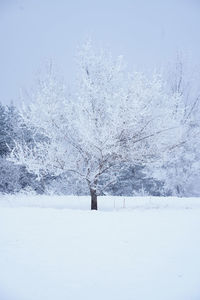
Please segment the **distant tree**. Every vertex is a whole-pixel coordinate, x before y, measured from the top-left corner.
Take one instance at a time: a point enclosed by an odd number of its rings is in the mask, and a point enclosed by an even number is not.
[[[44,190],[44,185],[36,181],[36,176],[30,173],[26,170],[25,166],[21,165],[15,165],[7,160],[7,158],[17,143],[24,141],[30,145],[33,141],[31,131],[24,124],[16,107],[12,104],[6,106],[0,105],[0,193],[16,193],[20,191],[25,188],[29,188],[41,194]]]
[[[4,106],[0,103],[0,156],[4,156],[8,153],[7,138],[7,130],[6,115],[6,111]]]
[[[80,51],[78,56],[79,68],[76,90],[73,96],[67,98],[64,86],[57,81],[52,71],[48,73],[45,79],[41,81],[38,88],[34,94],[32,104],[23,111],[23,118],[26,126],[35,129],[35,134],[41,134],[45,136],[46,140],[39,141],[30,147],[27,143],[18,142],[12,152],[11,159],[16,162],[24,164],[40,178],[46,174],[52,174],[59,175],[66,172],[70,172],[80,179],[86,181],[91,195],[91,209],[97,209],[97,196],[110,185],[116,182],[119,172],[117,171],[127,165],[131,166],[148,164],[160,158],[164,152],[170,151],[182,142],[181,125],[184,117],[184,109],[180,92],[167,92],[166,86],[160,75],[154,75],[152,79],[148,79],[142,74],[129,75],[126,70],[121,56],[115,59],[103,52],[97,53],[93,50],[90,43],[86,43]]]
[[[111,193],[112,195],[125,196],[133,196],[137,195],[144,196],[144,195],[161,196],[163,193],[163,181],[154,179],[149,173],[149,177],[145,166],[146,165],[127,165],[125,168],[124,164],[118,171],[118,174],[116,182],[105,191],[104,193]]]
[[[4,107],[1,103],[0,106],[0,156],[7,156],[12,149],[14,148],[15,144],[15,142],[20,140],[24,140],[28,143],[32,139],[30,129],[26,128],[26,125],[24,124],[19,112],[16,107],[12,104],[5,106]]]
[[[17,165],[9,161],[4,157],[0,157],[0,193],[7,194],[14,194],[22,191],[27,189],[27,190],[35,192],[40,194],[44,192],[44,187],[41,182],[38,182],[35,175],[28,172],[25,167],[21,165]]]
[[[164,189],[166,193],[177,196],[190,196],[194,195],[193,189],[196,196],[196,189],[193,185],[196,181],[200,179],[200,123],[199,119],[200,107],[200,92],[198,88],[198,84],[199,78],[195,79],[190,69],[186,70],[186,64],[182,58],[178,56],[174,66],[170,72],[169,87],[173,93],[180,93],[183,102],[182,105],[184,108],[184,117],[180,127],[182,132],[182,143],[172,151],[164,154],[163,160],[157,162],[151,170],[153,176],[158,178],[164,182]],[[188,126],[185,126],[186,122]]]

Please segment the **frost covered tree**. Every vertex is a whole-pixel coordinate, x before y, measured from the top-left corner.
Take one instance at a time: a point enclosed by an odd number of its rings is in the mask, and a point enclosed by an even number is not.
[[[180,56],[178,56],[175,65],[170,73],[169,88],[174,93],[179,93],[182,98],[184,109],[184,117],[181,123],[182,131],[182,143],[172,151],[163,154],[163,159],[157,162],[150,171],[153,176],[164,182],[164,188],[165,192],[175,196],[198,196],[200,191],[196,185],[200,178],[200,134],[200,124],[199,120],[200,106],[200,98],[198,80],[191,72],[190,68],[188,68],[186,64]]]
[[[120,170],[129,166],[148,164],[160,158],[163,152],[170,151],[182,142],[182,129],[180,125],[184,117],[184,109],[180,92],[168,92],[166,86],[160,75],[154,74],[150,79],[139,73],[129,74],[126,70],[122,57],[115,59],[104,51],[96,52],[92,47],[90,43],[86,43],[78,53],[78,63],[79,69],[77,83],[73,95],[67,96],[64,85],[58,82],[51,68],[45,79],[41,80],[38,87],[32,97],[32,103],[23,110],[23,119],[27,126],[35,130],[35,137],[39,134],[45,136],[44,140],[36,142],[31,146],[21,142],[16,144],[10,159],[27,166],[28,170],[36,173],[39,178],[47,174],[59,175],[66,172],[70,172],[86,182],[91,196],[91,209],[97,209],[97,196],[110,185],[116,182]]]
[[[6,155],[8,151],[7,140],[7,133],[6,114],[6,110],[4,106],[0,103],[0,156],[4,156]]]
[[[35,179],[35,175],[28,173],[24,166],[20,165],[15,165],[7,160],[7,158],[15,146],[15,142],[19,143],[24,140],[26,143],[30,143],[31,139],[31,135],[29,130],[28,130],[20,117],[19,112],[13,104],[5,106],[0,103],[0,193],[15,193],[25,188],[32,188],[33,190],[37,190],[37,192],[42,192],[40,185]]]
[[[22,119],[18,111],[14,105],[12,104],[5,106],[4,107],[1,103],[0,106],[0,156],[7,156],[12,149],[14,148],[15,144],[16,141],[25,140],[26,142],[30,142],[32,138],[31,135],[30,129],[27,128]]]

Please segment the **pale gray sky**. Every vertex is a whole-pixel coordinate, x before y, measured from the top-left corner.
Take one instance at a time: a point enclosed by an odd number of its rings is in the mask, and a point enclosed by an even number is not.
[[[73,76],[74,64],[74,57],[77,46],[89,36],[93,39],[97,46],[109,48],[114,55],[123,55],[129,67],[144,70],[165,66],[176,57],[178,51],[188,57],[193,64],[199,64],[200,60],[200,0],[97,0],[0,0],[0,40],[1,44],[0,51],[0,101],[7,104],[12,100],[17,104],[20,89],[29,88],[34,81],[38,70],[47,60],[52,59],[59,68],[66,79],[70,81]]]

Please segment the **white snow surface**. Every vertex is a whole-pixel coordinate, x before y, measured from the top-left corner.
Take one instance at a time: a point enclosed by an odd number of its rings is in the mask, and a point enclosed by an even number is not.
[[[122,197],[99,197],[99,211],[89,211],[90,201],[89,197],[62,196],[36,196],[19,195],[15,196],[0,196],[0,300],[76,300],[80,299],[91,300],[200,300],[200,198],[172,198],[138,197],[134,198]]]

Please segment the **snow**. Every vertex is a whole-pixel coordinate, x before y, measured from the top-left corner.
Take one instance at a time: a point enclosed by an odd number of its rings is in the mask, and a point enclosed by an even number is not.
[[[61,196],[33,196],[19,195],[17,196],[1,196],[0,201],[0,300],[7,300],[73,300],[77,299],[96,300],[170,300],[200,300],[200,237],[199,233],[200,223],[200,198],[163,198],[145,197],[141,198],[99,197],[99,211],[89,211],[89,197]]]

